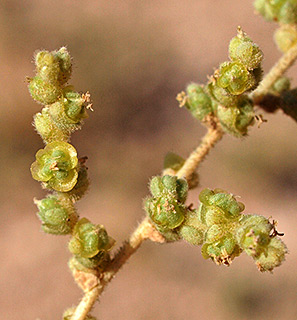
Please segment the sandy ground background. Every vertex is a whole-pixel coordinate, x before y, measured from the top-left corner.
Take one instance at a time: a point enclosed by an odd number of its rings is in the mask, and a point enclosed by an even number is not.
[[[167,1],[87,1],[1,0],[0,5],[0,109],[1,113],[0,140],[1,149],[0,166],[1,174],[0,231],[0,320],[60,319],[64,309],[79,301],[81,293],[72,280],[67,264],[70,255],[66,249],[67,237],[46,235],[41,232],[32,198],[45,196],[38,183],[31,178],[29,170],[36,151],[44,145],[31,126],[32,116],[41,108],[29,97],[24,77],[33,75],[32,55],[36,49],[54,50],[66,44],[74,59],[74,68],[71,83],[78,90],[91,92],[95,109],[81,131],[74,134],[72,140],[80,155],[89,157],[88,164],[92,184],[88,195],[78,203],[80,215],[104,225],[119,245],[143,218],[142,199],[148,194],[147,185],[150,177],[161,172],[164,155],[170,150],[186,157],[198,143],[205,131],[186,111],[178,108],[175,96],[190,81],[204,82],[218,64],[227,59],[227,44],[236,32],[236,28],[239,24],[265,52],[264,68],[266,72],[280,56],[273,43],[272,36],[276,26],[253,14],[252,1],[229,0]],[[225,136],[204,162],[200,170],[201,186],[191,193],[189,201],[197,205],[199,191],[205,187],[220,187],[242,197],[247,213],[258,213],[279,220],[278,230],[283,232],[290,252],[283,266],[276,269],[273,275],[259,273],[252,260],[244,255],[234,261],[230,268],[218,267],[201,257],[200,249],[181,243],[162,245],[147,243],[135,254],[106,290],[93,312],[99,319],[112,320],[169,319],[173,320],[218,319],[297,319],[296,288],[296,210],[297,172],[296,159],[296,123],[281,113],[265,116],[269,121],[260,128],[252,127],[249,137],[241,140]],[[289,74],[296,77],[296,65]]]

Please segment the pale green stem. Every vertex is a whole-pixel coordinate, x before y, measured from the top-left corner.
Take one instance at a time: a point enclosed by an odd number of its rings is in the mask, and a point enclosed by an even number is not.
[[[280,78],[289,68],[294,63],[297,58],[297,44],[296,44],[285,53],[278,61],[268,73],[261,82],[257,88],[254,92],[252,92],[251,96],[257,103],[257,100],[268,93],[270,88],[272,87],[276,80]]]

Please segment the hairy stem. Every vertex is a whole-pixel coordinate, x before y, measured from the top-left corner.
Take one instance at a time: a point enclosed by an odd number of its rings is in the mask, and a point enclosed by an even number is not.
[[[269,92],[269,90],[276,80],[279,78],[290,68],[297,58],[297,44],[296,44],[283,55],[278,61],[264,78],[261,82],[257,88],[251,95],[255,102],[257,103],[258,100],[262,100],[260,99]]]
[[[220,127],[217,123],[208,128],[207,134],[203,138],[200,145],[192,152],[185,162],[176,175],[180,178],[183,177],[187,179],[191,176],[192,173],[196,170],[200,163],[204,160],[206,156],[209,152],[212,147],[222,138],[224,133]]]
[[[155,242],[163,243],[165,240],[161,234],[154,228],[147,216],[138,226],[127,241],[125,241],[103,273],[98,276],[91,274],[85,274],[86,279],[89,278],[91,286],[84,289],[85,294],[76,309],[72,317],[72,320],[84,320],[92,308],[94,304],[108,283],[112,280],[115,275],[126,262],[137,250],[140,247],[144,240],[149,239]],[[185,177],[187,178],[194,172],[213,146],[222,138],[223,132],[218,123],[213,117],[208,120],[208,132],[203,138],[200,145],[190,155],[182,167],[177,173],[177,177]],[[76,278],[74,277],[78,283],[81,278],[81,274]]]

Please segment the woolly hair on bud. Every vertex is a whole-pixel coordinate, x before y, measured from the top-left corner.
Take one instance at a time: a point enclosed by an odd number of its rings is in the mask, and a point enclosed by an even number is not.
[[[241,62],[248,70],[252,70],[259,67],[263,59],[263,54],[258,45],[254,43],[251,39],[247,37],[245,33],[238,27],[238,35],[231,40],[229,46],[229,56],[231,60]]]
[[[56,141],[62,141],[67,142],[69,139],[69,134],[64,132],[64,131],[59,129],[53,122],[49,112],[49,108],[48,107],[44,107],[41,112],[42,113],[37,113],[34,117],[34,121],[33,123],[36,130],[40,135],[45,143],[50,143]]]
[[[58,86],[44,80],[40,77],[36,76],[32,79],[28,79],[29,83],[28,88],[31,95],[34,100],[42,104],[47,105],[51,104],[57,101],[58,101],[62,94],[62,89]]]

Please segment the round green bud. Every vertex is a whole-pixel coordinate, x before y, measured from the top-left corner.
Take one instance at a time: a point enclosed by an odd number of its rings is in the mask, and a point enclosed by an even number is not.
[[[246,36],[246,34],[239,29],[238,31],[238,35],[231,40],[229,46],[229,56],[231,60],[240,62],[249,70],[257,68],[261,63],[263,59],[263,54],[258,45],[254,43],[251,39]]]
[[[281,27],[276,30],[274,35],[274,39],[280,51],[284,53],[286,52],[293,47],[297,45],[297,29],[296,25],[282,25]]]
[[[214,189],[213,191],[209,189],[205,189],[200,192],[199,199],[201,202],[198,215],[201,222],[207,224],[205,225],[211,226],[214,224],[225,224],[236,219],[241,216],[241,213],[244,209],[244,204],[237,201],[233,195],[226,192],[220,189]]]
[[[208,89],[211,94],[216,101],[225,106],[229,106],[236,105],[237,101],[238,103],[239,98],[237,95],[233,95],[231,94],[225,89],[219,86],[215,83],[211,83],[208,85]],[[217,107],[217,106],[213,107],[214,111],[216,111]]]
[[[54,54],[47,51],[39,51],[35,56],[36,71],[38,75],[38,76],[46,82],[51,83],[56,86],[58,86],[57,82],[58,80],[60,69],[59,62],[57,58]]]
[[[239,95],[251,89],[255,84],[255,80],[253,76],[247,69],[245,65],[240,62],[234,61],[236,62],[226,62],[220,65],[219,72],[216,81],[217,86],[223,88],[228,92],[233,95]]]
[[[59,71],[58,82],[62,85],[66,83],[67,83],[71,76],[72,70],[72,64],[71,57],[66,47],[61,47],[58,51],[54,52],[57,59],[59,63],[60,73]]]
[[[92,258],[96,256],[100,251],[109,251],[112,246],[114,242],[108,235],[105,229],[102,225],[95,225],[91,223],[88,219],[82,217],[75,226],[73,230],[73,236],[69,243],[69,248],[70,252],[77,256],[85,258]]]
[[[77,163],[78,165],[77,152],[73,146],[65,142],[59,141],[49,143],[44,149],[39,150],[36,154],[36,160],[31,166],[31,173],[34,179],[38,181],[44,182],[45,188],[51,188],[58,191],[62,192],[66,192],[71,190],[75,185],[77,181],[78,174]]]
[[[47,233],[61,235],[70,234],[72,230],[78,219],[78,216],[71,200],[67,197],[60,195],[51,195],[46,198],[41,200],[36,200],[34,201],[40,211],[37,214],[42,222],[42,227],[43,231]]]
[[[41,112],[42,113],[37,113],[34,117],[34,123],[33,123],[36,130],[40,135],[46,144],[57,140],[59,141],[63,141],[67,142],[69,139],[69,134],[66,134],[55,125],[49,113],[49,109],[48,107],[44,107]]]
[[[164,229],[172,229],[176,228],[181,225],[184,220],[185,216],[186,209],[184,205],[179,202],[174,198],[165,195],[158,198],[150,198],[146,199],[145,204],[145,209],[149,216],[152,221],[158,226]]]
[[[188,191],[188,185],[185,179],[179,179],[175,176],[166,175],[162,177],[159,176],[153,177],[150,183],[150,190],[153,196],[156,197],[161,197],[164,195],[166,195],[177,200],[178,201],[182,203],[184,203],[187,197]]]
[[[41,77],[37,76],[32,79],[29,79],[29,86],[28,84],[29,91],[33,99],[36,101],[46,105],[51,104],[59,100],[60,96],[62,95],[62,91],[60,87],[42,79]]]
[[[206,92],[204,91],[203,86],[193,83],[192,83],[186,87],[187,97],[185,104],[185,106],[191,113],[195,118],[201,121],[202,120],[208,115],[212,113],[212,103],[210,98]]]
[[[247,135],[248,127],[254,123],[254,116],[253,105],[246,99],[241,99],[237,106],[226,107],[221,105],[218,106],[217,111],[217,116],[219,120],[224,131],[236,137],[241,137]]]
[[[273,229],[273,225],[269,221],[269,220],[262,216],[256,215],[244,215],[240,220],[240,226],[237,230],[236,235],[239,245],[245,250],[247,254],[255,258],[259,257],[266,249],[269,244],[271,240],[270,234]]]

